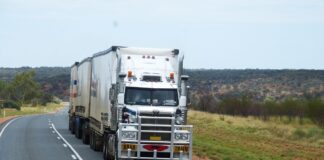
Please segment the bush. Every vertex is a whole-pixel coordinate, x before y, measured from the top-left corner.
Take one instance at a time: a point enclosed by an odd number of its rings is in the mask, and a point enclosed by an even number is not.
[[[19,110],[21,109],[21,105],[20,104],[16,102],[11,100],[8,100],[4,102],[3,105],[4,108],[13,108]]]
[[[308,107],[309,105],[309,112],[308,114],[311,119],[318,124],[323,127],[324,127],[324,103],[323,101],[319,99],[315,99],[310,101]]]
[[[301,129],[297,128],[299,129],[296,129],[293,133],[293,137],[298,139],[306,137],[307,133],[306,135],[306,132]]]

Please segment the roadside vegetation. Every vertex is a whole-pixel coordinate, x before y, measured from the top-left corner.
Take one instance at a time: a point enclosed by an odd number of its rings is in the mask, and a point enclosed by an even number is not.
[[[54,113],[63,107],[63,105],[55,103],[50,103],[45,106],[39,106],[35,107],[27,106],[22,106],[20,110],[15,109],[11,108],[6,108],[1,110],[0,114],[0,118],[2,118],[12,116],[28,115],[37,114]],[[4,114],[5,112],[5,116]]]
[[[302,125],[305,120],[311,120],[319,126],[324,127],[324,100],[319,97],[306,99],[287,98],[281,101],[277,101],[270,99],[268,99],[262,102],[253,101],[253,96],[248,94],[244,95],[240,97],[222,97],[216,101],[214,97],[210,94],[201,94],[195,104],[192,105],[191,108],[198,110],[225,115],[240,116],[253,116],[265,121],[269,120],[273,116],[281,118],[288,117],[288,121],[292,121],[297,118]]]
[[[44,113],[51,112],[60,107],[60,101],[54,99],[52,95],[44,92],[39,84],[34,80],[36,74],[34,70],[16,74],[13,80],[7,82],[3,81],[0,81],[0,117],[4,117],[4,113],[6,113],[6,116],[18,115],[33,114]]]
[[[254,159],[262,160],[273,159],[324,159],[324,129],[320,127],[307,118],[305,118],[303,123],[301,124],[298,119],[293,119],[289,120],[289,117],[278,117],[274,116],[268,117],[267,121],[260,120],[259,118],[251,116],[241,117],[243,116],[232,116],[222,115],[190,110],[189,113],[189,124],[194,125],[194,135],[193,139],[194,145],[194,154],[200,157],[214,160],[223,159],[227,160]]]

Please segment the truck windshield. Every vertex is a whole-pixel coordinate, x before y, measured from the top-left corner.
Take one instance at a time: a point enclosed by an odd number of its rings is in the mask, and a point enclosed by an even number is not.
[[[178,99],[177,90],[175,89],[152,89],[136,88],[132,88],[128,87],[127,89],[126,87],[125,98],[125,104],[134,105],[143,105],[162,106],[177,106],[178,104]]]

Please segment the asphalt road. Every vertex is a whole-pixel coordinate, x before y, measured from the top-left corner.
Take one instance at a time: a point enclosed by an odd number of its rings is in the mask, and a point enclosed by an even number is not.
[[[55,114],[41,115],[27,116],[18,118],[1,125],[0,128],[0,160],[72,160],[76,159],[85,160],[102,160],[102,152],[96,152],[90,149],[89,145],[84,145],[81,140],[77,139],[74,135],[70,134],[68,127],[68,121],[67,108],[64,109]]]

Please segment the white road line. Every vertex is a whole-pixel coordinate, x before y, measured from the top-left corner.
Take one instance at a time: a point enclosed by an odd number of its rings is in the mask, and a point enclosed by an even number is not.
[[[73,156],[76,156],[76,159],[80,160],[84,160],[82,158],[78,153],[72,146],[73,145],[69,144],[67,140],[65,140],[65,138],[59,133],[55,127],[56,126],[52,123],[53,130],[54,130],[57,134],[64,142],[70,149],[74,154],[72,157],[73,159]]]
[[[78,158],[74,155],[71,155],[71,157],[75,160]]]
[[[18,117],[18,118],[13,119],[8,122],[2,129],[0,133],[0,139],[3,134],[6,128],[14,121],[21,118],[22,117]]]

